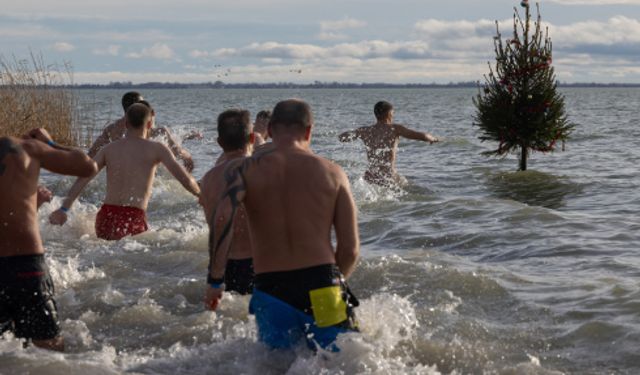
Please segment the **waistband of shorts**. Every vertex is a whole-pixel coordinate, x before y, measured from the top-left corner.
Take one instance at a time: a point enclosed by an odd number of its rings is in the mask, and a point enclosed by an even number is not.
[[[102,210],[115,211],[121,211],[134,212],[147,213],[144,209],[136,207],[130,206],[113,205],[109,204],[103,204],[100,209]]]
[[[0,257],[0,281],[12,281],[17,279],[44,276],[48,274],[48,269],[44,258],[44,254],[34,254],[32,255],[25,255],[4,257]]]
[[[252,258],[248,258],[236,259],[229,258],[227,261],[227,264],[240,265],[251,265],[253,264],[253,260]]]
[[[314,266],[306,268],[284,271],[269,272],[256,274],[255,279],[255,284],[260,290],[260,287],[275,284],[283,284],[294,283],[304,289],[312,289],[335,284],[335,279],[342,277],[338,267],[334,264],[326,264],[324,265]]]

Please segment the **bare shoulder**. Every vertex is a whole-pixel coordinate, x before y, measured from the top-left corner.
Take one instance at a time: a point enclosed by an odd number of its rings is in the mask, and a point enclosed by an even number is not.
[[[365,125],[367,126],[362,126],[356,129],[356,132],[360,134],[369,134],[372,130],[373,132],[373,126],[371,125]]]
[[[226,163],[223,163],[214,167],[207,171],[201,179],[201,184],[202,188],[209,187],[215,186],[219,181],[222,174],[226,166]]]
[[[405,125],[399,124],[394,124],[396,123],[392,124],[392,128],[398,130],[406,130],[408,129]]]
[[[100,148],[101,152],[106,154],[112,152],[121,148],[123,144],[123,140],[121,139],[109,143]]]
[[[171,153],[171,151],[169,147],[165,144],[154,140],[146,139],[141,141],[143,141],[144,148],[145,147],[159,153]]]
[[[118,120],[109,124],[104,128],[103,133],[105,133],[112,137],[114,136],[119,124],[119,120]]]
[[[336,163],[330,160],[323,157],[317,155],[313,155],[314,159],[316,159],[319,165],[320,169],[332,177],[336,182],[341,183],[349,180],[348,179],[347,176],[342,167]]]

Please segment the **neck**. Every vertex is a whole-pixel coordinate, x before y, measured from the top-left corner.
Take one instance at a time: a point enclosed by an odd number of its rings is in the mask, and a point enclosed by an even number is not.
[[[381,120],[377,120],[376,125],[390,125],[392,124],[392,120],[387,118],[388,119]]]
[[[137,138],[146,139],[146,129],[135,129],[127,128],[125,136],[127,138]]]
[[[288,134],[280,134],[273,138],[273,143],[277,148],[288,149],[296,149],[308,151],[309,149],[309,142],[305,140],[302,136],[298,135]]]
[[[230,151],[226,151],[222,154],[224,155],[226,159],[231,159],[248,156],[250,155],[248,148],[244,148],[242,149],[234,150]]]

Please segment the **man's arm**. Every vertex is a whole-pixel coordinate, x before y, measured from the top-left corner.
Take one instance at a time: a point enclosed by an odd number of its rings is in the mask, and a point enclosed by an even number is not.
[[[73,149],[58,145],[53,141],[47,131],[41,128],[37,128],[29,132],[24,138],[26,138],[23,147],[29,155],[39,160],[42,167],[52,172],[65,175],[79,176],[83,177],[93,175],[97,168],[95,162],[81,151],[77,149]]]
[[[234,162],[230,162],[225,171],[226,190],[220,201],[217,205],[211,220],[209,243],[209,252],[210,256],[209,269],[207,280],[208,287],[205,296],[205,304],[210,310],[215,310],[222,296],[224,277],[228,256],[232,239],[233,228],[237,211],[246,196],[246,188],[242,174],[247,164],[241,160]]]
[[[359,138],[359,129],[355,129],[357,130],[353,130],[345,132],[339,135],[339,138],[340,142],[350,142],[355,140]]]
[[[336,234],[336,264],[344,276],[348,278],[354,270],[359,254],[359,237],[357,219],[357,209],[351,191],[348,179],[344,172],[339,170],[340,187],[337,195],[334,217],[334,226]]]
[[[94,142],[89,149],[87,153],[89,157],[94,158],[100,150],[101,148],[105,146],[111,142],[110,132],[114,124],[111,124],[106,127],[98,138]]]
[[[176,179],[181,183],[184,188],[197,197],[200,195],[200,189],[198,184],[194,178],[179,164],[177,162],[170,150],[164,145],[160,143],[157,143],[159,152],[159,160]]]
[[[106,163],[104,151],[102,148],[95,157],[95,163],[97,168],[93,174],[87,177],[81,177],[77,179],[69,190],[60,208],[49,215],[49,222],[54,225],[63,225],[67,220],[67,213],[77,198],[81,193],[89,182],[103,169]]]
[[[407,128],[401,125],[394,125],[395,130],[398,135],[408,139],[418,140],[427,142],[432,143],[439,142],[439,139],[428,133],[420,132]]]
[[[182,160],[184,166],[187,171],[191,173],[194,168],[194,164],[192,156],[188,151],[183,148],[180,144],[176,142],[174,138],[170,132],[166,127],[162,127],[158,128],[153,128],[150,135],[152,139],[161,136],[165,136],[167,140],[167,144],[169,148],[175,157],[176,158]]]

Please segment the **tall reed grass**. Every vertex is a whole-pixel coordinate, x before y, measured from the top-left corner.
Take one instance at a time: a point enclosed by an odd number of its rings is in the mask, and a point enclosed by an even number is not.
[[[56,142],[66,145],[85,145],[87,140],[91,139],[93,127],[82,129],[80,121],[87,116],[80,113],[76,96],[68,87],[73,84],[73,77],[70,63],[47,65],[42,56],[31,53],[30,58],[21,60],[14,57],[10,60],[0,56],[0,136],[10,135],[19,137],[31,129],[38,127],[45,128]]]

